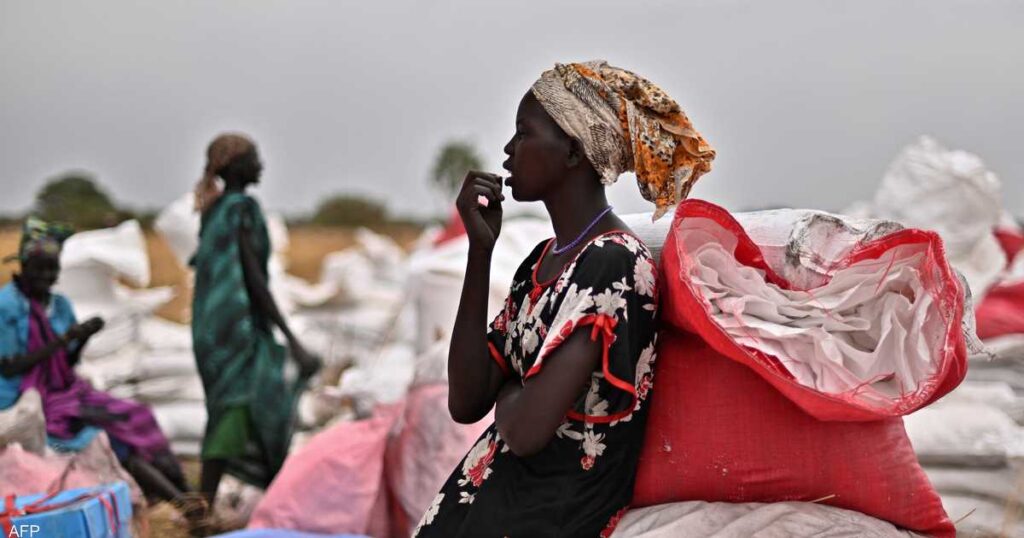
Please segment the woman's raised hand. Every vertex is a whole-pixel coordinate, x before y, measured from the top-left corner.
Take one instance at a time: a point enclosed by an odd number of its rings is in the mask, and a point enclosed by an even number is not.
[[[502,217],[502,210],[501,203],[504,199],[502,192],[502,179],[499,175],[480,171],[471,171],[467,174],[456,201],[457,208],[465,226],[469,240],[471,249],[478,249],[488,251],[492,250],[500,233]]]
[[[68,340],[83,340],[90,337],[104,328],[105,323],[100,317],[94,317],[84,322],[74,325],[68,329],[65,335]]]

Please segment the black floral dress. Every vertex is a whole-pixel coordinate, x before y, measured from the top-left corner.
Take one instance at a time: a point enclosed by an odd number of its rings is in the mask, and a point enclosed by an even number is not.
[[[651,389],[655,356],[657,288],[655,262],[645,245],[632,235],[614,231],[594,238],[554,280],[540,283],[536,277],[537,267],[553,241],[540,243],[518,269],[503,310],[491,324],[488,336],[491,355],[507,375],[520,382],[542,373],[546,358],[576,330],[584,330],[603,345],[602,361],[592,375],[588,392],[570,409],[552,441],[538,454],[528,457],[515,457],[500,437],[495,424],[488,428],[444,485],[412,535],[422,537],[608,537],[630,502],[646,415],[646,403]]]

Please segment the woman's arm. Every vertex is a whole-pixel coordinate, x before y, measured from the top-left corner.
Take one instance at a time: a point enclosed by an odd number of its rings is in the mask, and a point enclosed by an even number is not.
[[[490,355],[487,338],[487,307],[490,284],[491,251],[470,250],[460,302],[450,344],[448,364],[449,386],[449,410],[456,423],[471,424],[485,417],[495,403],[495,399],[504,379],[502,372]]]
[[[67,359],[70,366],[73,367],[79,362],[82,353],[90,338],[105,327],[105,321],[101,318],[96,316],[89,319],[81,324],[77,324],[70,328],[66,334],[69,335],[69,349],[67,355]],[[77,342],[77,346],[72,349],[70,347],[70,342]]]
[[[40,362],[48,358],[54,353],[68,344],[69,340],[65,337],[60,337],[49,342],[41,348],[29,353],[7,357],[0,357],[0,376],[7,377],[12,377],[24,374],[28,372]]]
[[[289,342],[295,340],[294,336],[279,309],[269,289],[268,283],[264,275],[259,261],[249,241],[247,230],[240,228],[238,235],[238,242],[243,271],[243,275],[250,298],[258,310],[262,313],[273,323],[278,326]]]
[[[81,352],[89,338],[104,327],[104,321],[97,316],[82,323],[73,325],[62,335],[48,342],[41,348],[33,352],[9,357],[0,357],[0,376],[10,377],[27,373],[40,362],[51,356],[55,352],[62,348],[66,348],[73,342],[78,341],[79,345],[68,357],[69,364],[73,366],[77,362]]]
[[[305,351],[292,332],[272,295],[258,259],[249,241],[247,231],[240,227],[238,237],[239,248],[245,282],[250,297],[258,310],[262,313],[273,323],[278,326],[288,341],[292,356],[298,363],[302,371],[302,375],[308,377],[319,368],[319,360]]]
[[[502,209],[501,178],[493,174],[471,171],[467,175],[456,201],[457,208],[466,228],[469,241],[469,252],[461,297],[450,344],[448,360],[449,390],[448,404],[451,416],[457,422],[467,424],[479,421],[491,410],[503,380],[503,374],[490,355],[487,339],[487,313],[492,253],[501,229]],[[480,205],[479,197],[487,198],[487,205]]]
[[[497,400],[495,420],[499,433],[514,454],[521,457],[529,456],[540,452],[552,438],[569,410],[587,389],[601,356],[601,347],[599,342],[592,341],[588,330],[578,330],[564,342],[544,360],[543,372],[529,378],[523,385],[513,379],[503,386]]]

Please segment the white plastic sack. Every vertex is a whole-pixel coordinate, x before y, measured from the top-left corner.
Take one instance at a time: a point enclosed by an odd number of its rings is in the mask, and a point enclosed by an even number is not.
[[[997,176],[989,170],[978,156],[964,151],[947,149],[934,139],[924,136],[905,148],[889,167],[874,198],[875,214],[901,222],[909,226],[935,230],[942,236],[950,256],[957,257],[970,253],[981,239],[991,236],[1002,216],[1001,199],[1001,183]]]
[[[1004,413],[1019,424],[1024,424],[1024,395],[1019,395],[1015,393],[1012,386],[1008,383],[996,381],[981,381],[967,380],[945,397],[933,404],[933,408],[940,409],[948,405],[961,404],[981,405],[994,408]]]
[[[329,283],[337,288],[336,302],[347,303],[358,302],[364,299],[370,285],[376,278],[374,265],[363,253],[356,249],[349,249],[328,254],[323,260],[320,279],[320,283]]]
[[[408,295],[415,311],[415,351],[422,359],[438,346],[447,347],[457,312],[467,261],[468,239],[461,237],[438,246],[426,245],[412,253],[409,262]],[[515,273],[521,263],[539,242],[551,236],[551,227],[547,221],[530,218],[508,220],[504,224],[492,257],[490,290],[488,302],[488,317],[493,317],[501,308]],[[420,361],[416,378],[418,383],[447,380],[447,354],[431,353],[440,362],[432,363]]]
[[[920,535],[898,529],[890,523],[856,512],[821,504],[792,502],[766,504],[756,503],[733,504],[690,501],[648,507],[627,512],[611,535],[615,538],[667,538],[690,537],[724,538],[777,537],[857,538],[867,536],[878,538],[908,538]]]
[[[112,274],[122,277],[137,286],[143,287],[149,285],[150,269],[145,237],[137,220],[128,220],[115,227],[75,233],[65,242],[61,255],[62,274],[65,270],[96,264],[108,268]],[[90,289],[76,289],[78,296],[83,299],[90,297]],[[109,297],[102,294],[107,290],[95,290],[100,300]]]
[[[166,320],[153,316],[143,320],[140,324],[140,342],[149,349],[159,351],[192,351],[192,335],[190,326]]]
[[[35,389],[29,389],[22,393],[18,400],[12,407],[0,411],[0,448],[16,443],[26,450],[40,455],[44,453],[46,445],[46,429],[40,394]]]
[[[961,536],[1024,536],[1024,521],[1015,518],[1013,510],[1006,510],[1011,502],[1019,506],[1024,502],[1024,477],[1021,473],[1021,462],[1012,460],[1008,466],[992,468],[973,468],[934,466],[924,466],[925,470],[932,484],[941,496],[944,507],[952,519],[958,520],[957,529]]]
[[[181,455],[198,455],[200,446],[204,435],[207,418],[205,403],[201,402],[189,402],[171,402],[159,403],[152,406],[152,410],[161,430],[170,442],[174,453]]]
[[[366,228],[358,228],[355,233],[355,237],[358,247],[376,269],[379,280],[390,282],[399,282],[403,276],[402,272],[406,255],[405,251],[391,238],[374,232]]]
[[[183,268],[187,268],[190,260],[198,245],[198,236],[200,224],[200,220],[194,209],[194,195],[190,192],[181,196],[161,211],[154,222],[154,226],[168,245]]]
[[[84,351],[84,356],[103,356],[117,352],[138,339],[139,322],[173,297],[171,288],[161,288],[137,290],[129,289],[119,283],[119,279],[125,279],[139,286],[147,285],[150,277],[148,252],[146,248],[145,238],[137,221],[131,220],[113,228],[77,233],[67,241],[61,255],[62,269],[60,278],[55,287],[55,291],[68,296],[79,319],[84,320],[94,316],[103,317],[106,323],[104,330],[94,336]]]
[[[681,220],[678,246],[684,269],[709,303],[710,312],[719,326],[738,342],[776,357],[788,357],[781,364],[803,385],[825,393],[846,393],[862,386],[857,398],[881,406],[912,391],[938,367],[931,359],[942,347],[947,323],[925,289],[917,268],[929,253],[925,244],[909,244],[893,248],[884,259],[862,261],[836,269],[833,264],[857,246],[898,229],[899,225],[882,221],[860,221],[813,211],[780,210],[737,215],[745,230],[762,249],[767,264],[794,285],[791,291],[766,281],[761,271],[738,263],[734,254],[737,240],[734,234],[712,219],[695,217]]]
[[[899,221],[906,226],[937,231],[943,239],[950,261],[956,269],[965,275],[976,297],[981,297],[1005,267],[1006,259],[992,233],[1001,218],[1001,184],[997,176],[987,169],[979,157],[967,152],[947,149],[930,137],[922,137],[902,151],[889,167],[876,193],[872,204],[858,206],[869,216]]]
[[[963,467],[1004,467],[1009,458],[1024,455],[1024,429],[1017,425],[1009,415],[990,405],[967,403],[951,403],[922,409],[903,418],[907,434],[921,463],[928,465],[943,465]]]
[[[356,402],[357,410],[361,413],[378,404],[387,404],[400,401],[405,395],[412,382],[415,356],[412,347],[406,344],[395,343],[387,345],[379,351],[371,354],[351,368],[345,370],[339,384],[341,396],[351,398]]]

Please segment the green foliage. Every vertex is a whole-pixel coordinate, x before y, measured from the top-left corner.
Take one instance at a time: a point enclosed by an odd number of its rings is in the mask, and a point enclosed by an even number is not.
[[[37,193],[33,213],[46,220],[70,223],[79,231],[113,226],[119,223],[129,216],[126,212],[119,210],[108,195],[96,183],[90,174],[82,172],[71,172],[52,179]]]
[[[482,168],[482,161],[475,147],[469,141],[451,140],[444,144],[440,150],[431,171],[431,182],[448,196],[457,193],[467,172],[471,170],[478,170]]]
[[[323,226],[377,226],[388,222],[388,213],[385,205],[375,200],[356,195],[336,195],[326,199],[320,203],[311,221],[312,224]]]

